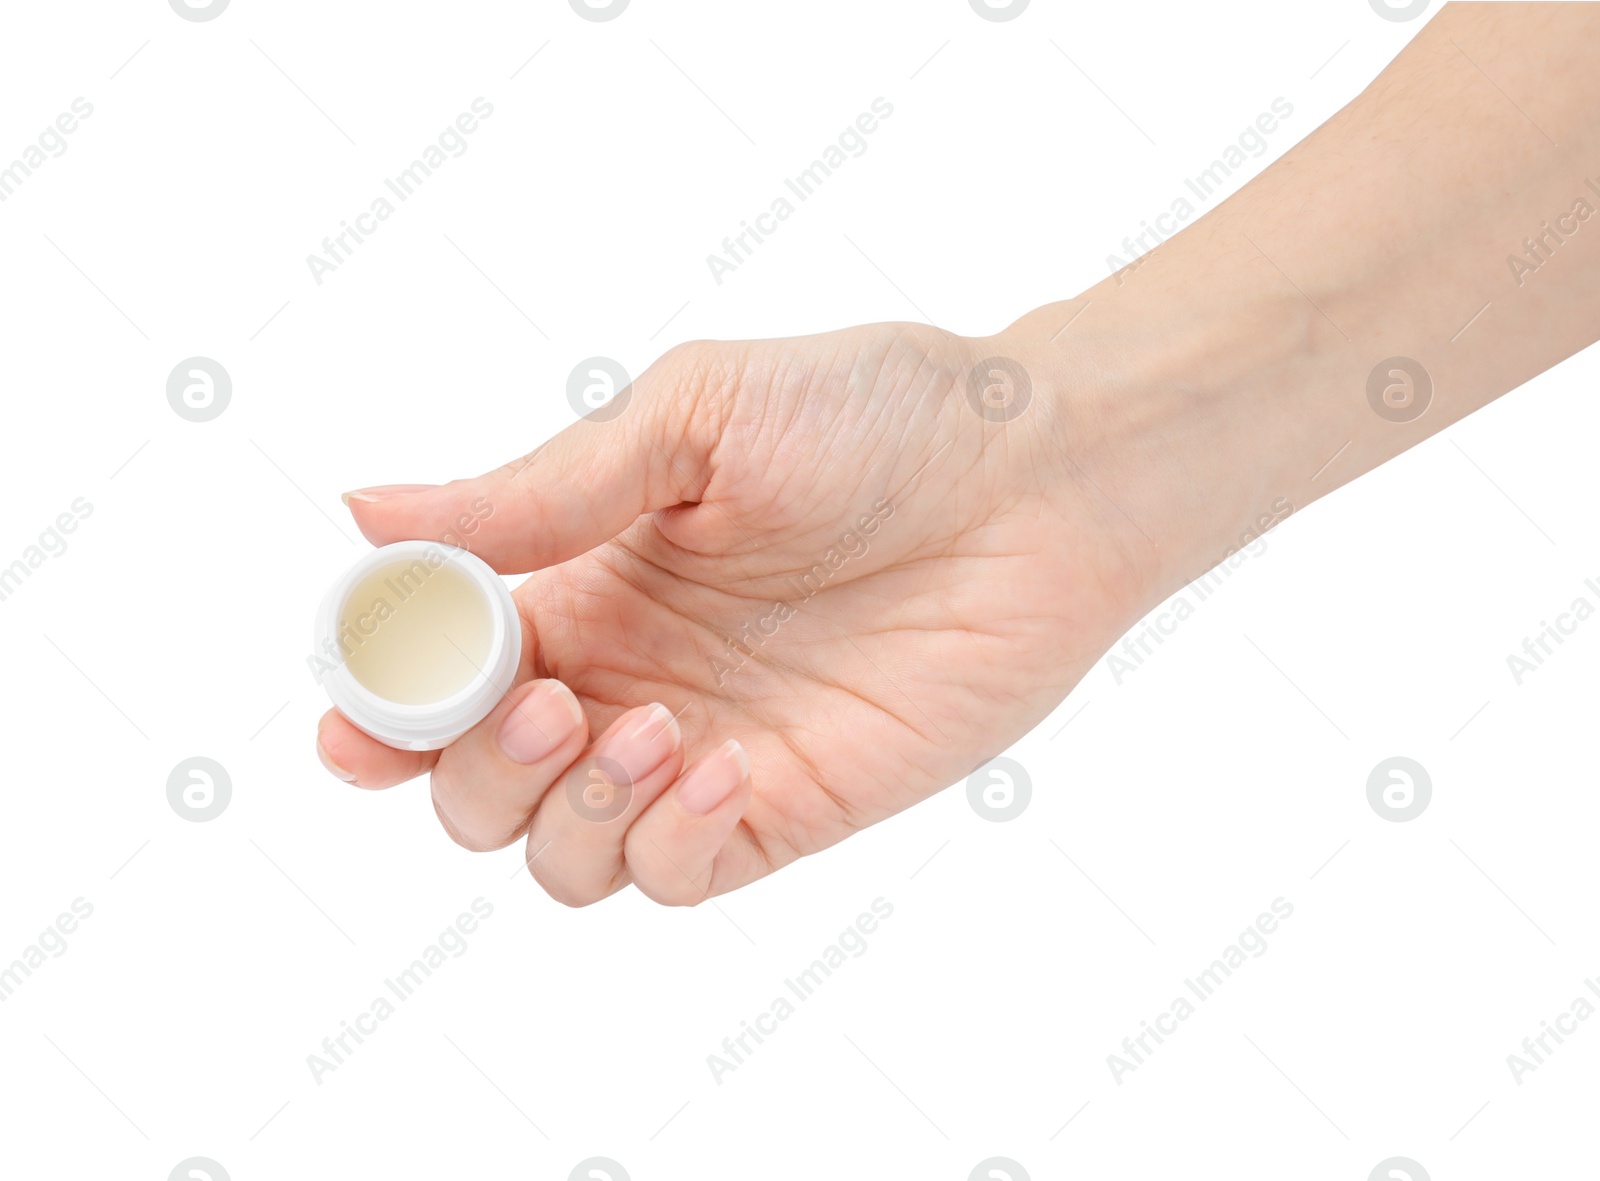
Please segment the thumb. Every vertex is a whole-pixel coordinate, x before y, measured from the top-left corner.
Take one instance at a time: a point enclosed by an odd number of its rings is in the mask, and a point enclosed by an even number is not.
[[[525,573],[571,559],[618,535],[641,515],[701,498],[720,417],[714,408],[733,370],[720,350],[710,345],[683,345],[668,352],[606,406],[626,398],[621,413],[602,421],[592,416],[581,419],[532,452],[483,475],[437,486],[387,485],[350,492],[343,497],[363,535],[377,546],[400,540],[434,540],[468,549],[503,574]]]

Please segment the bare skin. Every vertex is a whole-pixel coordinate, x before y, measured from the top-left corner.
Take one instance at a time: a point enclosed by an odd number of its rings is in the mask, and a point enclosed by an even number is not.
[[[515,593],[527,636],[517,686],[490,717],[442,753],[392,751],[330,711],[319,726],[318,751],[336,775],[378,789],[427,773],[443,827],[469,849],[496,849],[524,838],[531,874],[560,902],[587,905],[631,883],[658,902],[687,905],[736,888],[937,793],[1034,728],[1132,624],[1235,547],[1282,503],[1301,509],[1600,337],[1600,214],[1600,190],[1600,79],[1588,65],[1600,43],[1600,4],[1448,6],[1359,98],[1214,212],[1082,296],[1035,310],[992,338],[965,338],[917,324],[872,325],[796,340],[681,345],[639,377],[619,418],[579,422],[536,452],[487,475],[434,488],[370,488],[347,497],[357,524],[372,542],[444,537],[478,516],[468,546],[502,573],[532,573]],[[627,810],[601,823],[572,805],[564,778],[588,752],[616,758],[632,780]],[[1369,401],[1369,375],[1395,355],[1418,361],[1427,376],[1385,417]],[[1567,225],[1530,256],[1523,239]],[[1518,274],[1507,255],[1540,264]]]

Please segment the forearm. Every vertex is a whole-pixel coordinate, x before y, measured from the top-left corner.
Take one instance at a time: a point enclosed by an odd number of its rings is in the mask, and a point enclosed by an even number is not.
[[[1600,77],[1591,66],[1600,41],[1600,4],[1505,4],[1446,8],[1362,95],[1213,213],[1077,299],[1032,312],[1006,333],[1047,366],[1073,409],[1062,418],[1086,481],[1131,521],[1130,546],[1148,550],[1151,594],[1163,596],[1205,570],[1284,502],[1300,509],[1600,338]],[[1369,401],[1369,379],[1380,362],[1398,355],[1421,363],[1417,396],[1428,398],[1382,415]]]

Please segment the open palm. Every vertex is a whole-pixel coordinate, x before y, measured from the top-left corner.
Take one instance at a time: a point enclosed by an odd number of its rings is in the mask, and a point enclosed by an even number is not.
[[[433,489],[377,490],[350,498],[359,526],[373,542],[442,537],[474,518],[468,546],[502,573],[535,572],[515,593],[528,633],[518,687],[495,713],[443,753],[389,751],[330,713],[319,733],[324,757],[363,786],[384,786],[432,769],[436,807],[449,832],[471,848],[498,848],[526,834],[530,870],[552,895],[574,905],[593,901],[632,881],[658,901],[689,904],[739,886],[932,795],[1006,747],[1044,717],[1127,624],[1134,570],[1100,506],[1074,482],[1058,406],[1016,358],[991,358],[983,342],[907,325],[875,325],[801,340],[684,346],[670,353],[621,396],[628,400],[575,425],[535,453],[486,476]],[[494,738],[532,683],[558,680],[575,694],[584,722],[533,764],[508,759]],[[628,742],[654,744],[625,800],[595,812],[563,784],[591,756]],[[686,759],[723,760],[728,793],[704,813],[688,801]]]

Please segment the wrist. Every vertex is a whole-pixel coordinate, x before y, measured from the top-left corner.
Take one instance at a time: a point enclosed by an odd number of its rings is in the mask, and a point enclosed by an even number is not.
[[[1258,281],[1234,284],[1213,276],[1205,299],[1152,281],[1139,291],[1133,284],[1161,276],[1155,273],[1104,282],[1071,302],[1040,308],[1003,333],[1009,347],[1039,366],[1044,397],[1038,428],[1052,433],[1069,459],[1066,482],[1078,503],[1093,505],[1136,571],[1140,613],[1239,551],[1253,547],[1265,531],[1374,463],[1377,440],[1365,437],[1372,425],[1389,426],[1370,411],[1356,355],[1305,299],[1291,290],[1285,298]]]

